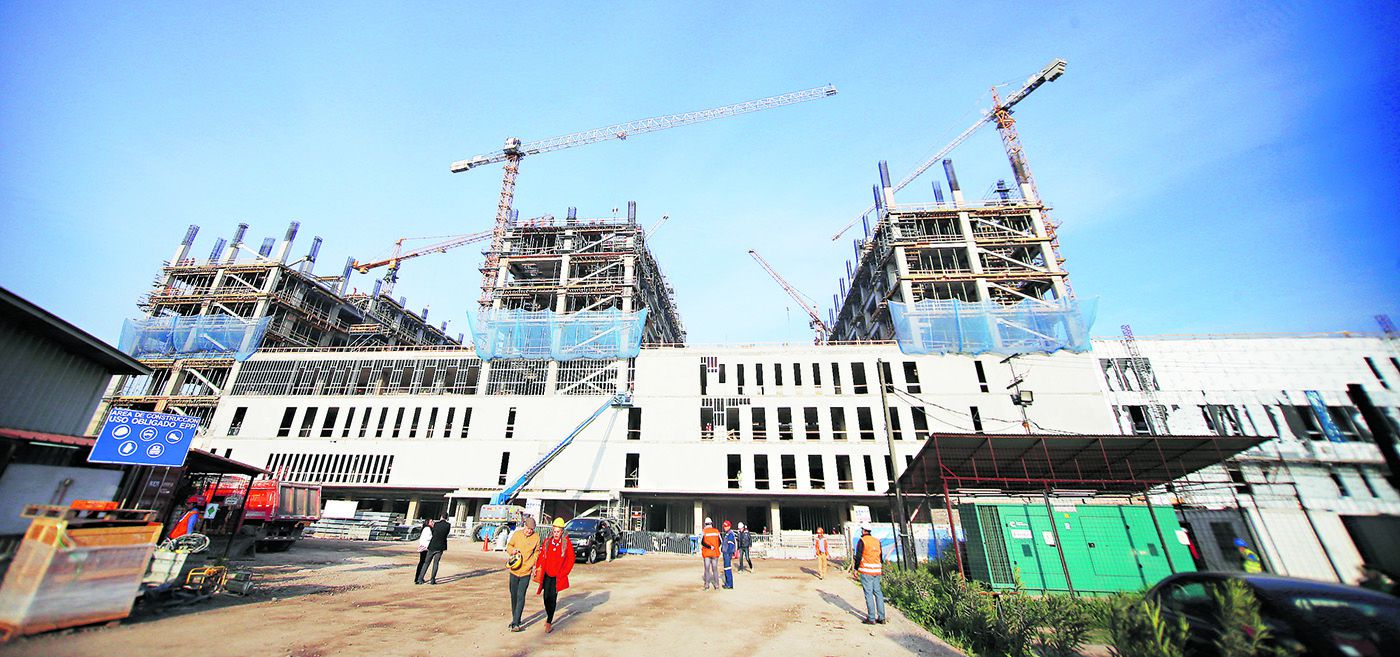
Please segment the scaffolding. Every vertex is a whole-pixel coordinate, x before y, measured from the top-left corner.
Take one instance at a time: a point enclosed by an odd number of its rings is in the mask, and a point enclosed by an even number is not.
[[[965,310],[985,309],[990,333],[1004,332],[1002,307],[1024,315],[1028,303],[1045,307],[1035,315],[1067,311],[1073,305],[1067,275],[1054,251],[1055,236],[1045,217],[1046,207],[1036,198],[1027,198],[1020,189],[999,181],[979,200],[965,200],[950,159],[943,162],[952,198],[946,199],[938,182],[933,183],[934,203],[896,205],[886,163],[879,163],[880,184],[874,187],[877,208],[875,225],[864,224],[865,238],[854,240],[854,261],[847,261],[846,275],[838,281],[839,293],[833,297],[833,340],[848,342],[896,340],[898,323],[890,312],[894,304],[904,304],[910,317],[917,308],[933,313],[953,310],[955,301]],[[1060,347],[1078,350],[1080,340],[1087,349],[1087,334],[1072,329],[1073,340]]]
[[[995,302],[966,302],[954,300],[925,300],[910,304],[892,302],[888,304],[897,343],[904,354],[934,354],[957,353],[971,354],[994,353],[1000,354],[1051,353],[1062,350],[1085,354],[1092,349],[1090,331],[1095,318],[1096,304],[1094,300],[1059,299],[1053,301],[1025,300],[1013,305],[1002,305]]]
[[[683,345],[686,335],[674,302],[674,291],[647,245],[645,231],[637,222],[636,202],[628,202],[626,218],[580,219],[573,207],[562,222],[551,215],[522,221],[516,218],[507,223],[500,253],[487,252],[488,273],[493,274],[495,283],[489,290],[473,327],[473,336],[482,359],[517,358],[554,360],[628,358],[634,356],[642,344]]]
[[[379,281],[369,295],[349,289],[353,259],[349,259],[339,276],[317,276],[313,270],[323,240],[315,237],[306,255],[289,263],[290,253],[300,224],[292,222],[281,241],[266,237],[255,251],[244,242],[249,225],[239,224],[231,240],[218,238],[207,258],[190,257],[199,226],[190,226],[172,258],[164,264],[150,291],[137,302],[145,316],[125,321],[120,347],[155,370],[151,376],[115,378],[93,423],[100,424],[110,406],[187,414],[207,422],[226,384],[230,367],[262,348],[315,348],[326,347],[456,345],[461,341],[447,336],[445,321],[439,328],[427,323],[427,309],[418,314],[407,309],[403,298],[396,301],[379,292]]]

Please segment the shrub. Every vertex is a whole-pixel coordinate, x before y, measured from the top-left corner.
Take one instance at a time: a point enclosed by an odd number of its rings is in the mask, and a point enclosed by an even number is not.
[[[1133,596],[1116,596],[1112,604],[1108,607],[1107,628],[1110,640],[1110,652],[1116,657],[1183,657],[1186,638],[1188,630],[1185,621],[1180,619],[1174,624],[1163,619],[1156,603]]]
[[[1078,654],[1078,650],[1088,642],[1088,637],[1095,625],[1095,619],[1091,610],[1096,606],[1084,599],[1078,599],[1067,596],[1049,596],[1041,600],[1042,608],[1043,632],[1040,638],[1041,653],[1047,657],[1072,657]]]

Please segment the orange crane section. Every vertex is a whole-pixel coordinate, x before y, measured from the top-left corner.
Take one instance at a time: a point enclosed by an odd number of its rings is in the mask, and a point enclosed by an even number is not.
[[[434,253],[442,253],[461,246],[484,241],[492,237],[492,231],[484,231],[455,237],[406,252],[402,252],[403,242],[412,239],[423,239],[406,237],[396,240],[392,255],[386,259],[370,262],[354,261],[352,268],[362,274],[377,268],[387,266],[381,293],[389,296],[398,278],[398,272],[402,261]]]

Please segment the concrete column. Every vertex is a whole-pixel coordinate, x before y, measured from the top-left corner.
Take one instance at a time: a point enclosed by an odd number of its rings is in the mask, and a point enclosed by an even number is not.
[[[770,502],[769,508],[770,514],[770,533],[776,536],[781,530],[781,520],[779,504],[776,502]]]
[[[199,229],[198,225],[190,225],[187,229],[186,235],[172,257],[171,263],[176,264],[185,259],[188,255]]]
[[[900,300],[907,304],[914,302],[914,297],[912,293],[912,283],[910,280],[910,272],[906,256],[906,247],[902,246],[897,246],[895,250],[894,256],[896,267],[897,284],[900,291]]]
[[[454,523],[460,525],[465,523],[469,506],[470,506],[468,502],[465,498],[457,498],[452,500],[452,503],[455,504],[454,515]]]
[[[704,515],[702,502],[697,500],[693,502],[693,521],[694,533],[700,534],[703,529],[703,525]]]
[[[621,304],[621,310],[625,312],[632,311],[632,290],[636,288],[635,277],[635,256],[626,256],[623,261],[624,275],[624,283],[625,291],[622,297]]]
[[[412,496],[409,500],[406,517],[406,521],[411,524],[418,519],[418,512],[420,500],[419,496]]]
[[[299,222],[294,221],[290,223],[285,235],[284,239],[276,253],[275,258],[279,263],[286,264],[289,254],[294,240],[299,229]]]

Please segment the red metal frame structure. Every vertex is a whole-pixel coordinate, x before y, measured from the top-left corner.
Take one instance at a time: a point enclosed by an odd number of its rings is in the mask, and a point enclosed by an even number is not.
[[[918,454],[898,479],[905,494],[942,495],[951,528],[953,524],[952,497],[964,486],[993,487],[1001,494],[1012,495],[1025,494],[1048,495],[1056,488],[1072,487],[1076,491],[1146,495],[1151,488],[1173,482],[1272,439],[1258,436],[1193,436],[968,434],[932,433]],[[966,574],[960,550],[955,550],[960,571]]]

